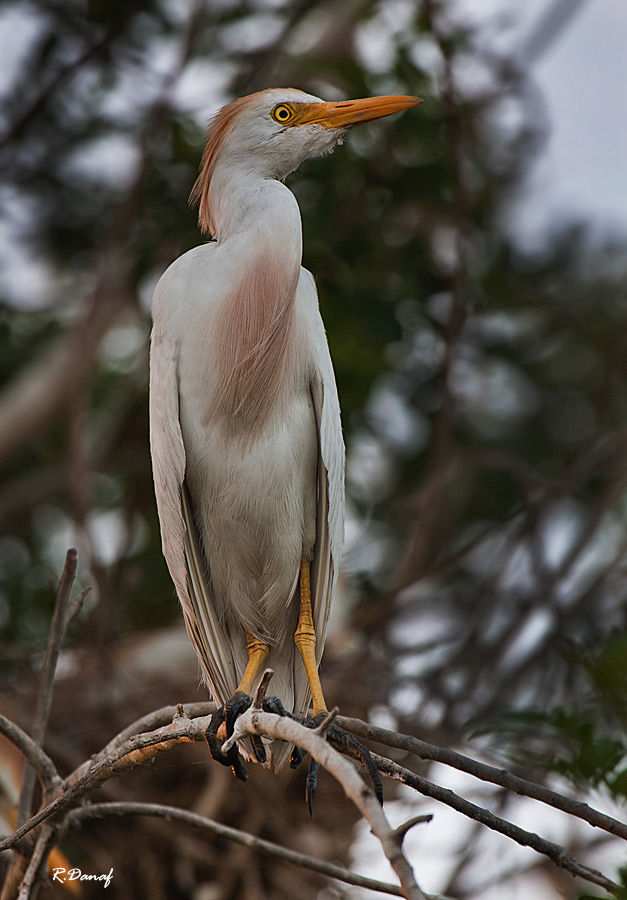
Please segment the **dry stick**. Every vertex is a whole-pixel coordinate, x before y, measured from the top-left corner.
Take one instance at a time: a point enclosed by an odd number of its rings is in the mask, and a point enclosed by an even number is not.
[[[201,830],[284,860],[346,883],[397,896],[403,896],[399,886],[362,876],[340,866],[322,861],[301,853],[290,850],[274,843],[188,811],[160,804],[143,802],[107,802],[88,805],[72,811],[69,815],[70,826],[93,817],[99,817],[105,815],[142,815],[160,817],[185,823]]]
[[[33,890],[37,883],[40,872],[45,861],[56,840],[56,834],[57,830],[55,827],[46,825],[41,829],[20,886],[18,900],[30,900]]]
[[[18,844],[21,839],[34,828],[50,817],[79,802],[88,793],[98,787],[110,778],[137,766],[148,763],[159,753],[167,751],[177,744],[190,741],[205,741],[204,734],[210,723],[210,716],[193,720],[179,717],[170,725],[147,734],[137,735],[122,746],[105,754],[99,754],[76,769],[65,781],[68,786],[64,792],[35,814],[28,822],[16,829],[14,833],[0,841],[0,852]]]
[[[455,751],[426,742],[415,737],[375,726],[356,718],[337,716],[337,724],[357,736],[412,753],[422,759],[438,762],[465,772],[481,780],[501,786],[521,796],[526,796],[588,822],[592,826],[602,829],[613,835],[627,839],[627,825],[591,807],[586,803],[563,795],[546,787],[517,776],[502,768],[480,762]],[[178,709],[174,706],[168,706],[152,712],[134,722],[112,740],[101,753],[106,753],[118,748],[132,736],[164,725],[172,720]],[[211,714],[215,709],[215,704],[206,700],[184,705],[183,711],[190,719]]]
[[[22,753],[39,777],[44,794],[54,791],[61,783],[61,779],[52,760],[33,740],[28,734],[0,713],[0,732],[12,742]]]
[[[359,719],[338,717],[338,725],[360,737],[372,740],[381,744],[410,752],[422,759],[434,761],[458,769],[484,781],[501,786],[514,793],[534,799],[581,819],[616,836],[627,839],[627,825],[591,807],[587,803],[564,796],[548,788],[517,776],[504,769],[482,763],[450,749],[431,744],[414,737],[371,725]]]
[[[50,713],[56,669],[69,618],[68,612],[70,592],[75,578],[77,566],[77,551],[72,548],[67,551],[64,569],[57,589],[55,607],[52,619],[46,655],[41,675],[40,684],[32,728],[32,739],[38,745],[42,747]],[[35,770],[27,764],[23,776],[17,814],[17,826],[22,825],[30,815],[36,777]]]
[[[554,863],[572,874],[600,886],[610,893],[616,894],[620,893],[620,887],[597,870],[579,864],[564,847],[544,839],[515,825],[484,808],[464,799],[450,790],[435,784],[386,758],[373,753],[372,757],[380,772],[389,776],[413,788],[422,794],[443,803],[459,812],[522,845],[527,846],[551,859]]]
[[[69,786],[63,795],[55,800],[12,835],[0,843],[0,850],[13,846],[26,834],[50,816],[79,801],[89,792],[111,777],[150,760],[157,754],[183,741],[203,741],[205,732],[210,720],[209,716],[187,719],[185,707],[168,707],[150,714],[132,725],[127,731],[146,721],[158,721],[174,710],[175,715],[172,724],[150,733],[136,735],[125,744],[109,750],[117,741],[117,737],[107,746],[107,750],[81,766],[67,779]],[[395,777],[490,827],[496,824],[502,833],[545,854],[572,873],[598,884],[611,891],[616,891],[616,886],[599,873],[583,868],[573,861],[574,868],[568,863],[572,859],[564,849],[520,829],[448,791],[435,785],[382,757],[374,757],[382,771]],[[378,740],[384,738],[392,745],[405,749],[399,739],[407,739],[418,744],[424,743],[412,738],[370,726],[360,720],[340,719],[341,724],[352,726],[355,733]],[[459,754],[429,745],[424,746],[434,752],[428,757],[451,765],[461,760],[463,764],[456,767],[465,769],[474,762]],[[274,724],[274,717],[270,716],[273,727],[270,735],[301,744],[309,749],[300,738],[313,739],[328,747],[326,743],[310,729],[304,729],[295,736],[291,733],[285,738],[277,732],[284,726]],[[21,730],[9,722],[17,736],[17,746],[30,740]],[[201,703],[189,705],[189,711],[204,710],[207,705]],[[363,784],[353,770],[362,790]],[[286,724],[294,720],[279,719]],[[34,744],[36,753],[43,753]],[[482,770],[485,764],[477,764]]]
[[[217,705],[212,701],[199,701],[191,703],[166,706],[151,712],[138,719],[113,738],[106,746],[100,754],[113,751],[138,734],[152,731],[173,721],[174,717],[179,713],[179,709],[182,708],[183,715],[191,720],[196,718],[209,716],[216,711]]]
[[[223,746],[224,753],[237,741],[249,735],[263,735],[293,743],[309,752],[312,757],[338,780],[347,796],[352,801],[369,824],[373,832],[380,842],[384,852],[399,880],[403,896],[410,900],[425,900],[425,895],[416,883],[412,869],[402,850],[402,840],[391,828],[383,811],[371,789],[366,786],[352,764],[331,747],[323,737],[293,719],[264,712],[251,707],[237,719],[233,735]]]

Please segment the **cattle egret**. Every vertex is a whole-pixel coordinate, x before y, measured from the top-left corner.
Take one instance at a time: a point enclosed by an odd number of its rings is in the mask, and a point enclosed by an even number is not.
[[[247,706],[256,681],[267,664],[274,670],[273,688],[288,712],[304,717],[311,699],[315,718],[327,713],[318,671],[343,541],[344,453],[337,389],[312,275],[301,267],[302,239],[300,212],[295,198],[282,181],[306,159],[331,151],[351,127],[415,106],[418,97],[388,96],[331,103],[294,89],[270,89],[244,97],[222,108],[211,121],[199,176],[190,198],[199,204],[200,228],[216,239],[186,253],[168,268],[154,292],[151,349],[150,406],[152,460],[163,550],[205,682],[222,711],[216,719],[232,734],[234,716]],[[213,740],[213,754],[244,779],[246,775],[236,751],[224,757]],[[285,763],[290,747],[270,747],[274,769]],[[252,750],[259,761],[266,761],[266,750],[258,739]]]

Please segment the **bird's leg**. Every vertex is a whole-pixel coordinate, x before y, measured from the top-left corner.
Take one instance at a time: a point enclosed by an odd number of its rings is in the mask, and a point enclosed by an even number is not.
[[[294,638],[305,667],[312,695],[313,717],[304,723],[314,728],[321,723],[328,714],[315,658],[316,638],[312,612],[309,562],[302,562],[300,572],[300,609],[298,623]],[[367,770],[377,799],[383,804],[383,792],[379,773],[368,749],[348,732],[331,725],[326,734],[328,740],[339,751],[359,759]],[[312,759],[307,779],[306,797],[310,813],[312,813],[312,803],[317,784],[318,763]],[[296,747],[289,764],[295,768],[302,759],[302,752]]]
[[[310,562],[301,562],[299,583],[300,591],[300,608],[297,628],[294,636],[294,640],[303,661],[312,695],[313,714],[314,718],[328,713],[319,676],[315,653],[316,649],[316,637],[313,619],[311,599],[310,572]]]
[[[222,764],[232,767],[234,774],[242,780],[246,780],[246,771],[240,760],[236,745],[226,754],[222,753],[219,732],[224,724],[227,738],[232,735],[237,718],[252,704],[251,696],[254,683],[266,660],[269,653],[268,645],[246,631],[246,648],[248,656],[248,662],[241,680],[234,694],[225,704],[223,708],[213,715],[210,725],[205,734],[213,758]],[[260,738],[253,736],[251,740],[257,761],[261,763],[266,762],[266,751]]]
[[[265,643],[246,631],[246,648],[248,656],[248,662],[243,676],[236,690],[236,694],[242,693],[250,696],[256,679],[262,668],[266,660],[269,653],[269,646]]]
[[[316,639],[311,600],[310,562],[301,562],[299,583],[300,593],[300,606],[298,623],[294,638],[295,643],[303,661],[312,696],[313,717],[314,723],[327,715],[327,708],[322,689],[315,655],[316,647]],[[306,792],[306,797],[310,813],[312,815],[312,803],[317,784],[318,763],[312,759],[307,779]],[[302,759],[301,752],[293,753],[290,762],[291,767],[296,767]]]

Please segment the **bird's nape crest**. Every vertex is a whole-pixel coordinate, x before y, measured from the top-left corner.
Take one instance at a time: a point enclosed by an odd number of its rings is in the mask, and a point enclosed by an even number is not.
[[[211,236],[215,236],[215,224],[212,217],[209,196],[210,186],[217,160],[221,152],[224,142],[242,109],[256,100],[265,90],[240,98],[218,110],[209,123],[206,133],[206,142],[202,157],[198,176],[190,194],[189,201],[190,205],[199,207],[199,225],[202,232]]]

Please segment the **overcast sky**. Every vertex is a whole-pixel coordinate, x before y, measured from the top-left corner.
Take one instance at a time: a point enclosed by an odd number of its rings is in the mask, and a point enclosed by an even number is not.
[[[548,144],[533,169],[528,196],[519,221],[525,229],[533,229],[567,213],[594,220],[599,226],[618,226],[627,235],[627,2],[623,0],[566,0],[576,11],[557,38],[532,66],[531,70],[547,106],[550,129]],[[555,5],[555,0],[453,0],[466,17],[488,29],[500,47],[507,47],[515,55],[522,51],[527,38],[548,8]]]

